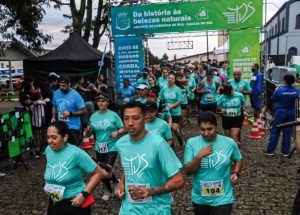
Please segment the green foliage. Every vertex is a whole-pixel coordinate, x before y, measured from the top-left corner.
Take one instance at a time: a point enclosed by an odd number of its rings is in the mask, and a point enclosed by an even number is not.
[[[44,34],[41,30],[38,29],[38,25],[42,22],[43,17],[45,13],[44,9],[42,7],[45,5],[49,5],[49,0],[0,0],[0,34],[2,38],[10,40],[14,38],[18,38],[25,42],[28,47],[37,50],[41,50],[43,45],[51,41],[52,37],[48,34]]]

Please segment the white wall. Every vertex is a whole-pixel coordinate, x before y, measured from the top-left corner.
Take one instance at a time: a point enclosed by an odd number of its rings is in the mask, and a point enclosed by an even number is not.
[[[299,13],[300,15],[300,1],[296,2],[294,2],[290,7],[289,25],[289,32],[299,32],[300,34],[300,29],[295,30],[296,18],[296,17]]]
[[[16,69],[21,68],[23,68],[23,61],[11,61],[11,67]],[[9,68],[9,62],[7,61],[0,61],[0,68]]]

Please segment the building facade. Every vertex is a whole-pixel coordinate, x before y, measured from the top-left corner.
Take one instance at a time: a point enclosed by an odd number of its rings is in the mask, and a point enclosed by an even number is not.
[[[261,48],[262,54],[264,59],[271,57],[276,65],[288,65],[292,56],[300,55],[300,0],[290,0],[283,5],[272,18],[268,21],[264,27],[265,35],[266,40],[261,44]],[[267,55],[265,54],[267,50]]]

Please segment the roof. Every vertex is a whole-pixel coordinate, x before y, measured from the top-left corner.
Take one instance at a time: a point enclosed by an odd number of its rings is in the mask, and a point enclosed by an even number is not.
[[[81,37],[76,33],[74,33],[70,35],[70,36],[65,42],[58,47],[52,51],[42,56],[32,59],[30,60],[37,61],[53,61],[57,60],[62,61],[100,61],[103,53],[99,51],[95,48],[93,47]]]

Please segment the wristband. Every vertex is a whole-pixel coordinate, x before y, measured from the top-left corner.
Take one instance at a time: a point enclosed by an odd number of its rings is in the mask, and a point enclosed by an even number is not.
[[[70,111],[69,114],[71,116],[74,114]]]

